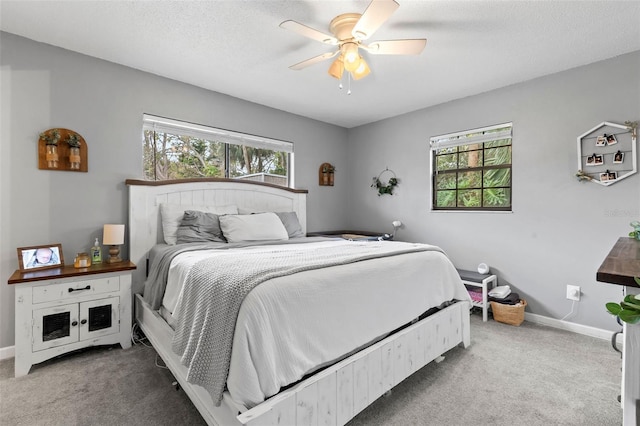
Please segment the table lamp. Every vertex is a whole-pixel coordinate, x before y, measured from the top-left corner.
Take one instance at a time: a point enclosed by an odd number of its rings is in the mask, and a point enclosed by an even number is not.
[[[105,261],[110,264],[120,262],[123,260],[119,256],[120,251],[119,246],[124,244],[124,236],[125,224],[105,224],[103,230],[103,244],[110,246],[109,251],[110,257]]]

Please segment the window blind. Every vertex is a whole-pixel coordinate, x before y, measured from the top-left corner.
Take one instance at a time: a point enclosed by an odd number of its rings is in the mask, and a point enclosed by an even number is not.
[[[463,145],[488,142],[492,141],[512,138],[512,123],[505,123],[497,125],[471,130],[431,137],[430,140],[431,149],[434,150]]]
[[[143,116],[143,130],[174,134],[184,135],[207,140],[217,141],[230,144],[250,146],[256,148],[266,149],[283,152],[293,153],[293,143],[291,142],[231,131],[193,123],[188,123],[167,118],[145,114]]]

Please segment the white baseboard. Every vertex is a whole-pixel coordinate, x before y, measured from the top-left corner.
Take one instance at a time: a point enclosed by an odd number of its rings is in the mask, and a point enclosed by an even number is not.
[[[601,329],[593,327],[556,319],[540,315],[525,312],[525,320],[534,323],[565,330],[588,336],[610,341],[614,332],[609,330]],[[622,336],[620,333],[617,337],[616,342],[619,348],[621,348],[623,341]]]
[[[12,346],[8,347],[0,348],[0,360],[9,359],[14,357],[15,355],[15,346]]]

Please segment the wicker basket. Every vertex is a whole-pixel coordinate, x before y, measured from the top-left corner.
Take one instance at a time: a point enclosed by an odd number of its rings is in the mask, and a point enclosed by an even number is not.
[[[519,326],[524,320],[524,312],[527,304],[525,299],[521,299],[519,305],[511,305],[503,304],[492,301],[490,302],[494,320],[511,325]]]

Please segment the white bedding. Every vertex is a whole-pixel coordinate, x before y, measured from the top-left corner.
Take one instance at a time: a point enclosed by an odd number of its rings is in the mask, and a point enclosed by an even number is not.
[[[322,269],[307,271],[270,280],[258,286],[248,294],[241,307],[235,332],[227,385],[230,394],[236,403],[250,408],[278,392],[280,388],[297,381],[305,375],[407,323],[429,309],[452,299],[469,300],[469,296],[454,267],[443,253],[436,251],[425,251],[364,261]],[[173,260],[162,306],[175,316],[182,285],[191,265],[206,256],[233,255],[234,250],[258,250],[262,247],[227,250],[210,250],[182,253]],[[344,244],[342,240],[304,244]],[[408,243],[393,242],[375,243],[401,245]],[[291,245],[286,248],[294,250],[297,246]]]

